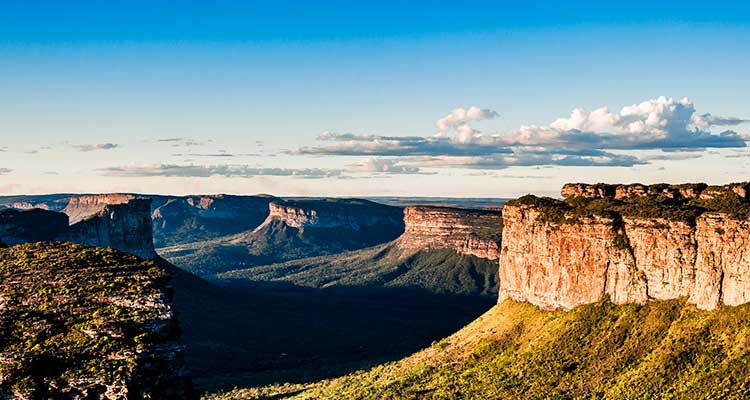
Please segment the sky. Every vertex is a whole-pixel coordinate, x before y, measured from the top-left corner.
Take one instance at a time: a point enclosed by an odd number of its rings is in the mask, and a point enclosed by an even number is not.
[[[0,195],[65,192],[218,193],[323,196],[380,196],[513,197],[529,193],[556,196],[564,182],[707,182],[715,184],[747,180],[750,175],[750,78],[750,6],[747,2],[637,1],[622,2],[516,1],[491,2],[299,1],[43,1],[5,0],[0,3]]]

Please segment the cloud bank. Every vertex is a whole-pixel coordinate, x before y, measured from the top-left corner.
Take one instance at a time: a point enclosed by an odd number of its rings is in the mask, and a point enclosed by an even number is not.
[[[508,133],[484,134],[472,127],[472,123],[497,118],[498,112],[473,106],[467,109],[457,108],[435,122],[439,132],[432,136],[388,136],[327,132],[317,138],[328,143],[318,146],[297,148],[292,154],[320,156],[359,156],[428,157],[423,166],[462,166],[470,168],[505,168],[511,166],[553,165],[566,166],[631,166],[650,162],[657,158],[637,157],[637,150],[660,150],[664,152],[695,151],[711,148],[742,148],[747,146],[748,136],[729,129],[715,134],[711,129],[717,127],[733,127],[750,121],[744,118],[720,116],[709,113],[699,114],[691,101],[686,98],[677,100],[664,96],[621,108],[613,112],[606,107],[590,110],[575,108],[568,117],[557,119],[547,125],[527,125]]]
[[[210,177],[214,176],[251,178],[257,176],[282,176],[304,178],[323,178],[340,176],[343,170],[331,169],[307,168],[302,169],[280,168],[268,168],[252,167],[244,165],[188,165],[166,164],[154,164],[152,165],[140,165],[117,167],[110,167],[96,170],[105,176],[122,177]]]

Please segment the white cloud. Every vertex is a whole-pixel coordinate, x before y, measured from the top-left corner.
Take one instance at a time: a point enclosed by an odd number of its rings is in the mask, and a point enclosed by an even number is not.
[[[467,109],[461,108],[457,108],[453,110],[446,116],[436,121],[436,125],[438,129],[437,136],[444,136],[454,134],[455,140],[460,143],[465,143],[469,142],[480,133],[472,127],[470,123],[476,121],[487,120],[496,118],[499,114],[495,111],[488,109],[481,109],[475,106],[472,106]]]
[[[688,156],[638,157],[633,153],[625,155],[616,152],[640,150],[660,150],[664,152],[687,151],[700,152],[707,148],[745,148],[749,137],[730,130],[718,133],[711,131],[710,127],[738,125],[749,121],[744,118],[716,116],[710,113],[698,114],[691,100],[661,97],[625,107],[615,113],[604,107],[590,110],[575,108],[569,117],[556,119],[548,125],[533,125],[523,126],[507,134],[483,134],[471,127],[470,122],[498,117],[495,111],[475,107],[456,109],[437,122],[438,136],[391,136],[344,134],[328,132],[319,136],[319,140],[331,142],[325,145],[299,148],[294,154],[319,155],[374,156],[409,157],[422,156],[432,157],[451,166],[464,165],[471,168],[502,168],[514,165],[563,165],[630,166],[660,159],[675,159]]]

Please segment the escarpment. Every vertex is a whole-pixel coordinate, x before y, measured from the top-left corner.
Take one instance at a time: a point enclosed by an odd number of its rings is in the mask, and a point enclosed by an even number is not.
[[[130,199],[126,203],[116,204],[104,204],[97,213],[88,216],[84,219],[71,225],[65,234],[61,235],[58,239],[95,247],[108,247],[137,255],[144,258],[153,258],[157,255],[154,249],[151,214],[151,199]]]
[[[365,200],[349,199],[324,199],[322,200],[278,200],[269,203],[269,214],[265,222],[259,229],[267,223],[278,221],[290,227],[297,228],[343,228],[357,231],[370,226],[403,226],[401,212],[395,207],[383,205]]]
[[[98,194],[96,195],[84,195],[71,197],[67,205],[62,211],[69,216],[70,224],[74,224],[89,217],[101,214],[109,205],[126,204],[131,200],[135,199],[136,195],[126,194]]]
[[[493,260],[499,258],[499,249],[502,233],[502,214],[497,211],[469,210],[439,207],[417,206],[405,207],[404,214],[404,233],[398,240],[398,245],[404,248],[425,250],[438,249],[451,249],[462,254],[466,254]]]
[[[93,196],[82,196],[87,199],[80,202],[70,200],[77,204],[96,204],[91,207],[86,206],[87,213],[95,209],[99,210],[70,225],[68,224],[69,216],[63,213],[39,209],[22,210],[0,209],[0,239],[8,245],[44,241],[66,241],[94,247],[107,247],[137,255],[144,258],[153,258],[157,255],[154,250],[151,217],[151,200],[134,198],[122,203],[106,204],[106,201],[115,201],[126,198],[119,195],[115,198],[109,198],[103,202],[93,202]],[[74,215],[82,216],[82,205]]]
[[[0,250],[0,372],[0,399],[189,399],[194,397],[189,379],[184,372],[183,346],[177,343],[178,332],[169,284],[170,275],[156,264],[112,249],[88,248],[76,244],[39,242]]]
[[[747,182],[716,187],[704,185],[566,185],[563,189],[565,201],[529,196],[507,203],[503,209],[503,246],[500,258],[500,301],[508,298],[532,303],[546,309],[570,309],[579,305],[595,302],[607,295],[614,304],[644,303],[652,299],[663,300],[684,298],[701,309],[716,309],[720,304],[737,305],[750,302],[750,202],[747,196]]]

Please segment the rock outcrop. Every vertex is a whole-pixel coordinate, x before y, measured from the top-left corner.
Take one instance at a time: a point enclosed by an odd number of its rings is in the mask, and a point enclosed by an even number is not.
[[[269,203],[276,198],[269,196],[242,196],[220,195],[205,195],[203,196],[171,197],[155,196],[152,206],[152,217],[154,232],[154,241],[157,248],[183,243],[195,242],[243,232],[258,227],[267,217],[269,213]]]
[[[402,217],[398,208],[362,200],[351,199],[351,200],[325,199],[321,200],[278,200],[269,203],[269,214],[265,222],[258,229],[262,229],[263,225],[277,221],[281,222],[289,227],[300,229],[309,228],[340,228],[358,231],[370,226],[403,226]]]
[[[397,241],[398,245],[403,248],[427,250],[440,249],[451,249],[462,254],[466,254],[493,260],[498,259],[502,232],[502,214],[498,211],[468,210],[452,208],[424,206],[411,206],[404,209],[404,233]]]
[[[150,259],[156,256],[153,243],[153,239],[151,215],[151,199],[131,199],[124,203],[107,204],[103,203],[78,203],[82,204],[96,204],[90,210],[94,208],[99,210],[94,214],[90,214],[78,222],[71,225],[67,231],[57,239],[95,247],[107,247],[137,255],[144,258]]]
[[[21,243],[43,241],[48,241],[53,239],[64,232],[68,229],[68,219],[65,214],[39,209],[31,209],[22,211],[14,209],[0,209],[0,239],[8,245],[13,245]]]
[[[656,184],[652,185],[634,184],[620,185],[600,183],[596,184],[574,183],[565,184],[560,192],[565,199],[576,197],[620,200],[632,198],[660,195],[671,199],[711,199],[729,194],[733,194],[745,200],[750,199],[750,182],[741,182],[718,186],[710,186],[702,183],[674,185],[666,184]]]
[[[744,183],[714,187],[699,185],[665,186],[658,189],[641,185],[566,185],[562,194],[570,199],[580,199],[570,203],[528,196],[506,204],[503,210],[503,246],[500,257],[500,301],[508,298],[519,301],[527,301],[543,308],[568,310],[579,305],[595,302],[607,295],[614,304],[644,303],[652,299],[664,300],[684,297],[701,309],[716,309],[720,304],[737,305],[750,302],[750,209]],[[581,198],[609,200],[605,203],[581,202]],[[673,196],[664,196],[665,190],[670,190]]]
[[[97,194],[95,195],[88,195],[74,196],[70,198],[67,206],[61,211],[69,216],[71,225],[90,217],[102,213],[107,206],[119,204],[125,204],[137,197],[131,194]]]
[[[191,399],[195,397],[184,369],[184,347],[177,342],[178,331],[168,273],[156,264],[110,249],[95,249],[69,243],[53,243],[39,242],[0,250],[0,376],[0,399]]]

